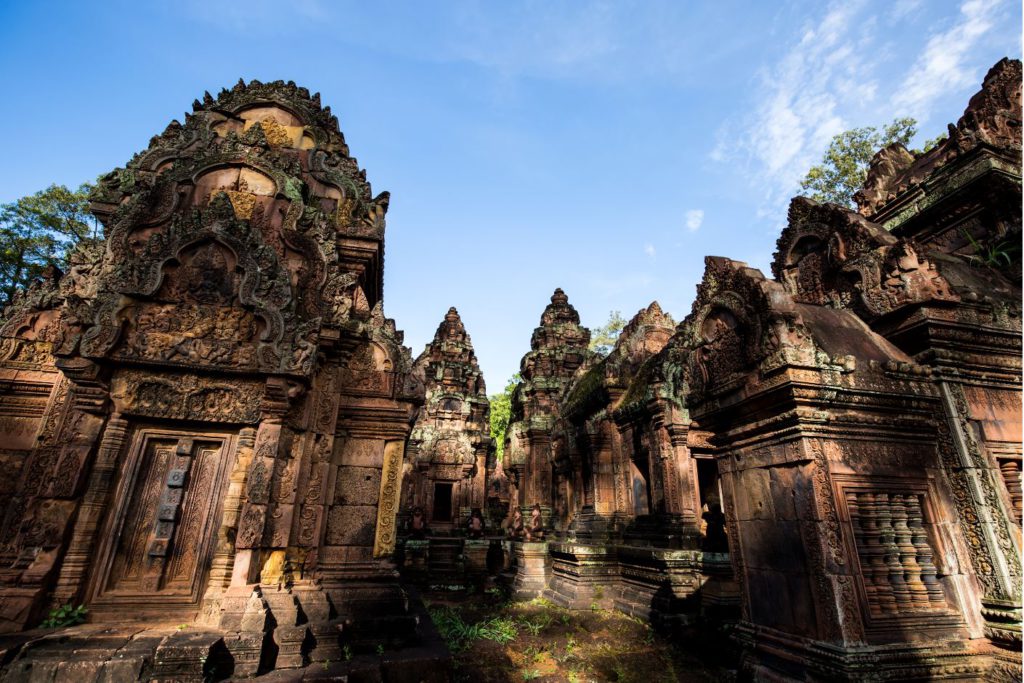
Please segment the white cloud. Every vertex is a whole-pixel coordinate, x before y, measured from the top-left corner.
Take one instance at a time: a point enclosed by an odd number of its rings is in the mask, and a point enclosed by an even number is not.
[[[693,209],[686,212],[685,217],[685,222],[687,229],[691,232],[696,232],[702,225],[704,218],[704,209]]]
[[[967,58],[982,36],[992,29],[997,0],[966,0],[960,7],[960,19],[954,26],[931,37],[895,95],[893,102],[898,111],[922,121],[928,118],[931,103],[940,96],[953,90],[973,85],[980,81],[979,73],[965,64]]]
[[[656,249],[652,244],[648,243],[644,247],[644,252],[648,257],[653,258],[656,256]]]
[[[760,101],[748,126],[747,146],[755,161],[771,178],[770,195],[789,194],[832,137],[848,126],[838,112],[845,110],[844,103],[853,97],[871,92],[872,84],[849,32],[862,3],[833,4],[819,22],[807,26],[799,40],[774,67],[764,70],[759,84]]]
[[[928,121],[941,97],[956,92],[972,91],[981,83],[977,69],[988,66],[987,57],[978,61],[985,35],[997,24],[997,8],[1007,0],[960,0],[959,11],[943,16],[941,25],[930,38],[920,37],[915,44],[908,39],[898,46],[888,41],[873,7],[862,0],[834,1],[797,30],[776,61],[763,65],[755,79],[745,113],[721,123],[708,156],[713,163],[729,163],[744,173],[761,198],[758,216],[784,216],[787,201],[799,191],[799,183],[806,171],[820,160],[833,135],[855,126],[882,125],[899,116],[913,116],[921,123]],[[923,0],[899,0],[886,21],[900,21],[910,29],[921,13]]]
[[[923,0],[897,0],[893,4],[890,10],[890,16],[891,20],[898,20],[916,12],[923,5]]]

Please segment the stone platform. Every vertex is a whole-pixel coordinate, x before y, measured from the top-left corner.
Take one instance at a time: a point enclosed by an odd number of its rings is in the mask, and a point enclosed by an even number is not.
[[[225,641],[238,636],[218,629],[206,629],[190,625],[120,626],[87,624],[53,630],[38,629],[0,637],[0,680],[4,683],[74,681],[78,683],[131,681],[198,682],[248,679],[246,662],[236,661]],[[449,680],[451,656],[421,604],[414,614],[417,621],[417,640],[404,647],[380,652],[366,648],[339,648],[339,659],[289,663],[281,661],[281,643],[276,642],[272,633],[267,634],[255,679],[269,681],[341,680],[405,683],[436,682]]]

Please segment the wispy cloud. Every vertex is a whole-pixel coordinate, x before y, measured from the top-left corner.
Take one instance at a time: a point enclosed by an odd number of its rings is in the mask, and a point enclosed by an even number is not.
[[[690,232],[695,232],[700,229],[703,223],[705,213],[703,209],[693,209],[687,211],[685,215],[685,225]]]
[[[855,17],[862,3],[850,2],[832,6],[818,22],[806,26],[799,40],[776,65],[763,71],[760,81],[761,100],[756,110],[748,140],[749,152],[774,181],[769,189],[775,194],[788,192],[797,182],[830,138],[845,128],[847,124],[840,114],[845,94],[852,96],[859,87],[859,96],[867,99],[872,96],[874,86],[851,39],[849,27],[856,24]]]
[[[656,255],[656,249],[653,244],[647,243],[644,247],[644,254],[653,259]]]
[[[754,84],[748,114],[723,122],[716,133],[714,147],[709,153],[710,161],[731,164],[743,171],[762,197],[758,217],[783,215],[785,202],[799,190],[799,182],[810,167],[820,160],[833,135],[855,126],[884,124],[898,116],[914,116],[920,122],[928,121],[938,98],[981,84],[978,71],[989,64],[976,62],[983,38],[994,25],[997,8],[1007,0],[963,0],[956,15],[941,18],[943,25],[916,50],[907,40],[901,45],[886,43],[875,16],[877,9],[860,0],[830,3],[818,17],[810,17],[778,59],[763,66]],[[914,36],[912,24],[921,17],[921,0],[901,0],[894,5],[885,20],[907,22],[908,35]]]
[[[893,102],[897,109],[920,120],[928,119],[932,102],[949,91],[975,84],[979,81],[977,65],[968,66],[967,58],[978,42],[992,27],[998,2],[994,0],[968,0],[960,6],[960,19],[953,27],[932,36],[899,88]]]
[[[889,16],[890,20],[899,20],[919,10],[923,4],[923,0],[897,0],[892,5],[889,11]]]

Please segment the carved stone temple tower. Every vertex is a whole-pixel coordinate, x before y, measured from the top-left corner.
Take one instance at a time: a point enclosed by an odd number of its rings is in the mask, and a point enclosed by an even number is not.
[[[464,526],[472,508],[484,508],[487,458],[491,447],[489,408],[485,384],[468,334],[456,309],[450,308],[431,342],[415,362],[416,373],[425,379],[426,399],[410,435],[407,471],[403,485],[402,512],[408,514],[414,507],[421,507],[433,531],[448,530]]]
[[[579,324],[579,316],[561,289],[556,289],[541,317],[541,325],[534,330],[531,340],[531,350],[521,360],[522,381],[513,394],[511,418],[506,437],[505,470],[517,488],[517,496],[511,504],[521,506],[525,517],[529,517],[529,508],[536,504],[541,506],[545,523],[550,521],[555,488],[567,486],[571,475],[566,471],[555,472],[552,445],[552,432],[559,414],[559,403],[573,375],[587,357],[590,331]]]
[[[388,193],[374,196],[328,107],[295,84],[250,82],[195,102],[184,123],[173,122],[124,167],[104,176],[91,198],[93,212],[104,226],[104,239],[82,245],[72,256],[69,273],[54,272],[19,297],[0,332],[0,424],[3,516],[0,528],[0,631],[32,628],[54,604],[86,604],[91,622],[121,624],[128,620],[195,625],[189,637],[229,653],[235,675],[340,658],[341,647],[385,634],[393,642],[412,642],[414,623],[391,562],[405,442],[424,392],[401,334],[382,313],[383,245]],[[186,668],[162,673],[183,676],[188,666],[170,636],[157,660]]]

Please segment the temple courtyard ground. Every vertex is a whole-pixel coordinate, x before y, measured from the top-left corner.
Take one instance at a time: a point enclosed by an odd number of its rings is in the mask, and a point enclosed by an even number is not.
[[[725,632],[668,635],[655,631],[647,622],[594,605],[590,610],[566,610],[542,598],[526,602],[512,602],[499,586],[482,590],[448,591],[440,586],[422,595],[434,622],[454,655],[453,681],[492,683],[516,681],[566,681],[577,683],[596,681],[659,683],[680,681],[695,682],[734,680],[737,661]]]

